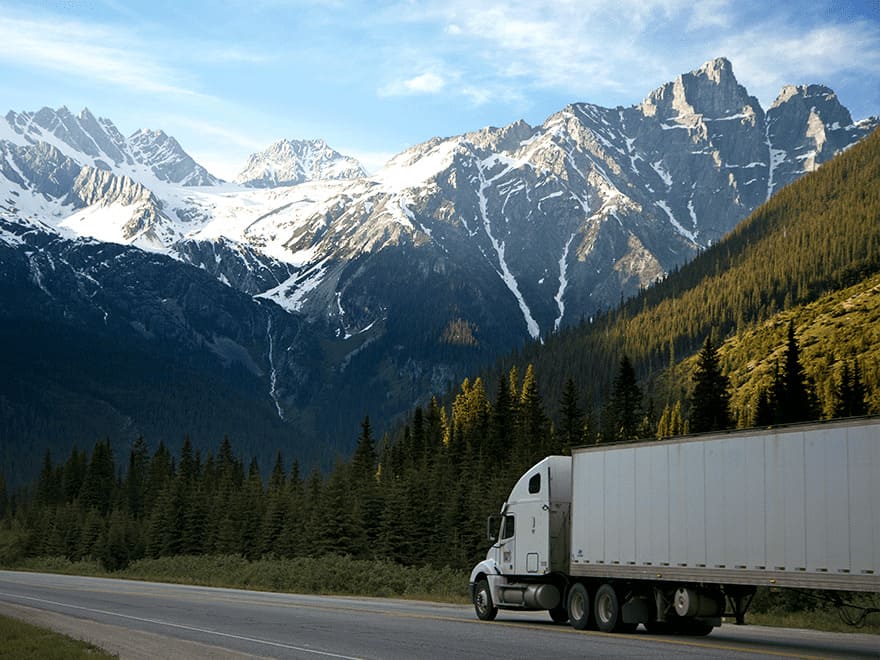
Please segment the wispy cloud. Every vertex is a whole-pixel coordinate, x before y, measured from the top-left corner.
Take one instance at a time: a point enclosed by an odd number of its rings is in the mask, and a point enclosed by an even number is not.
[[[805,75],[823,78],[847,72],[877,71],[880,58],[880,31],[875,23],[853,21],[851,17],[839,17],[831,10],[806,18],[798,7],[779,6],[757,11],[754,4],[727,0],[706,0],[696,4],[689,0],[486,0],[446,0],[442,5],[413,1],[388,13],[384,20],[431,28],[438,38],[425,40],[422,50],[445,67],[455,60],[459,70],[455,88],[447,84],[447,93],[461,93],[466,89],[480,89],[483,103],[490,94],[513,96],[552,90],[599,101],[637,102],[632,90],[642,93],[684,71],[696,68],[711,57],[728,56],[734,63],[740,80],[763,99],[786,78],[799,83]]]
[[[785,84],[816,83],[829,83],[831,78],[849,77],[858,78],[880,71],[880,33],[875,26],[862,21],[843,25],[828,25],[798,32],[788,23],[780,21],[757,26],[737,36],[728,36],[724,41],[724,48],[733,62],[738,78],[748,81],[750,92],[758,96],[764,104],[771,101]]]
[[[160,63],[150,55],[149,48],[137,48],[137,40],[132,35],[122,34],[118,28],[111,29],[97,24],[53,18],[23,18],[0,14],[0,59],[10,64],[27,68],[43,69],[124,88],[131,91],[155,94],[171,94],[181,96],[202,96],[181,73]]]

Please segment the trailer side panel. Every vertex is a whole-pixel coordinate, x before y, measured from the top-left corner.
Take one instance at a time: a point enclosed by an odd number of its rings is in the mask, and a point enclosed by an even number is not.
[[[880,591],[880,419],[819,424],[655,442],[581,448],[572,452],[571,574],[653,579],[683,579],[744,584],[770,584]]]

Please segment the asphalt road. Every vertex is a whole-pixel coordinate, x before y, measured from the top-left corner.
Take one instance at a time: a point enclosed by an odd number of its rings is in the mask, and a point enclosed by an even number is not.
[[[658,637],[642,632],[631,635],[613,635],[582,631],[551,623],[546,613],[500,613],[495,623],[478,622],[471,607],[389,599],[309,596],[46,574],[0,571],[0,613],[15,615],[94,642],[126,658],[228,658],[249,656],[314,659],[329,658],[582,658],[615,657],[638,658],[748,658],[763,657],[818,658],[880,658],[880,638],[871,635],[819,633],[813,631],[725,626],[705,638]]]

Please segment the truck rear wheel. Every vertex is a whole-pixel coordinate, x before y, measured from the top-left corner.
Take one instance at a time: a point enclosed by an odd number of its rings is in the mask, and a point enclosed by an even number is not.
[[[568,605],[567,609],[570,623],[575,629],[582,630],[586,629],[590,627],[591,617],[590,598],[587,589],[583,583],[576,583],[571,587],[568,597]]]
[[[600,586],[596,593],[594,605],[594,612],[596,623],[601,632],[634,632],[638,624],[627,624],[623,622],[619,597],[614,587],[607,583]]]
[[[497,617],[498,610],[493,603],[489,586],[488,581],[484,579],[478,581],[475,585],[474,589],[473,602],[476,614],[479,619],[485,621],[492,621]]]

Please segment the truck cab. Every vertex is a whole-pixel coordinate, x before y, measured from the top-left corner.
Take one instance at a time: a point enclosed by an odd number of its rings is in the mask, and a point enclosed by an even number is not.
[[[486,556],[472,571],[469,585],[475,604],[485,603],[485,613],[477,605],[479,618],[491,619],[501,609],[549,610],[563,616],[564,573],[568,570],[569,550],[569,520],[571,500],[571,457],[550,456],[537,463],[522,476],[512,490],[500,513],[490,516],[487,522],[487,535],[493,543]]]

